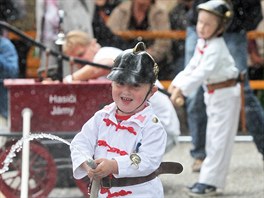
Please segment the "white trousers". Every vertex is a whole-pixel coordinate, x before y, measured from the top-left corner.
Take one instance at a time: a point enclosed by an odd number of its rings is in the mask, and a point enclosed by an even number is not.
[[[240,88],[239,83],[237,86],[228,88],[219,89],[210,94],[206,91],[204,95],[205,96],[206,110],[208,118],[207,124],[206,135],[206,157],[202,165],[199,177],[199,183],[202,183],[215,186],[218,188],[224,188],[227,175],[231,158],[234,141],[238,128],[239,116],[241,105]]]

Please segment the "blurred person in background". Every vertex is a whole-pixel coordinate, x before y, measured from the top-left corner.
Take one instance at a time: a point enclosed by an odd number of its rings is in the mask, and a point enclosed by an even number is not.
[[[264,75],[263,71],[264,67],[264,56],[260,54],[260,52],[258,44],[256,39],[249,39],[248,42],[248,62],[249,70],[248,68],[249,77],[250,79],[255,80],[259,80],[263,79]]]
[[[73,30],[68,32],[65,38],[65,42],[63,46],[63,52],[67,55],[73,57],[83,59],[92,62],[105,65],[111,67],[114,62],[115,58],[123,51],[119,49],[112,47],[101,47],[95,38],[93,38],[87,33],[83,31],[79,30]],[[71,74],[67,75],[64,79],[64,82],[81,81],[86,81],[90,79],[96,79],[100,77],[105,76],[110,72],[110,69],[106,69],[97,67],[90,65],[85,65],[83,66],[77,65],[77,70]]]
[[[184,69],[184,61],[185,43],[185,39],[179,39],[172,39],[171,59],[168,64],[166,68],[166,80],[172,80],[178,73]],[[177,30],[184,31],[186,30],[187,22],[187,15],[188,11],[191,7],[193,0],[177,0],[176,4],[173,6],[169,13],[170,24],[172,30]],[[186,133],[188,133],[187,118],[186,111],[186,107],[184,106],[175,106],[176,110],[180,120],[181,126],[181,132]]]
[[[240,72],[248,70],[247,61],[247,55],[248,51],[247,42],[247,31],[254,30],[262,19],[260,0],[232,0],[232,2],[234,13],[233,19],[229,27],[224,34],[224,38],[226,42],[231,54],[234,58],[236,65]],[[205,110],[205,105],[203,101],[203,94],[204,92],[202,86],[197,91],[188,96],[186,102],[186,108],[188,120],[188,125],[190,134],[192,137],[192,141],[193,147],[190,152],[194,160],[192,167],[192,172],[199,172],[203,161],[206,156],[205,147],[205,137],[207,118]],[[264,113],[263,108],[251,89],[249,85],[248,77],[246,76],[244,87],[246,122],[247,131],[252,135],[258,150],[262,155],[264,161]],[[197,21],[197,5],[201,3],[207,2],[207,0],[195,0],[192,7],[189,11],[188,16],[188,24],[186,32],[185,51],[185,65],[187,64],[193,55],[198,37],[195,30],[195,26]]]
[[[13,78],[19,78],[19,68],[18,59],[19,59],[17,51],[14,44],[6,37],[8,32],[4,29],[0,29],[0,128],[4,128],[7,127],[8,109],[8,92],[3,83],[4,79]],[[8,22],[16,20],[24,16],[25,14],[25,4],[24,0],[19,1],[9,0],[0,0],[0,21],[4,21]]]
[[[27,10],[26,9],[26,1],[24,0],[0,0],[0,21],[4,21],[10,24],[18,22],[19,20],[23,20],[26,15]],[[18,57],[18,61],[19,73],[17,77],[25,77],[26,73],[26,60],[27,54],[29,50],[29,44],[22,40],[18,39],[11,39],[10,37],[10,40],[16,49],[16,50]],[[8,31],[5,29],[0,30],[2,31],[1,35],[5,37],[8,37]]]
[[[0,34],[0,128],[5,127],[7,127],[8,109],[8,92],[3,83],[4,79],[13,78],[17,78],[19,73],[18,59],[18,55],[14,45],[13,44],[9,39],[4,37]]]
[[[223,0],[213,0],[198,5],[198,18],[196,27],[196,31],[199,38],[196,45],[194,54],[187,66],[173,80],[168,90],[171,94],[171,99],[173,102],[180,98],[186,97],[202,85],[204,89],[204,101],[206,105],[206,111],[208,118],[206,129],[206,157],[202,165],[198,181],[193,186],[189,188],[189,195],[196,197],[206,197],[216,195],[216,188],[224,189],[231,158],[234,141],[238,127],[240,108],[241,110],[241,100],[240,95],[241,89],[238,81],[239,75],[239,71],[235,64],[234,58],[230,54],[223,36],[227,26],[232,19],[232,15],[233,11],[229,3]]]
[[[72,30],[77,29],[83,30],[93,37],[93,33],[92,22],[94,12],[95,2],[94,0],[37,0],[36,3],[36,23],[37,31],[36,40],[40,42],[50,49],[58,51],[60,50],[60,45],[56,45],[55,42],[58,38],[58,35],[60,31],[65,34]],[[46,52],[41,52],[41,65],[38,72],[40,73],[44,71],[47,63],[48,65],[50,75],[56,78],[56,74],[58,65],[58,61],[57,57],[51,56],[47,56]],[[68,67],[63,67],[63,76],[69,74],[70,72]],[[63,11],[59,15],[59,10]]]
[[[95,5],[95,9],[92,23],[94,36],[97,40],[98,43],[102,46],[110,46],[118,48],[124,50],[130,47],[130,43],[128,42],[124,39],[119,36],[114,34],[109,28],[106,24],[110,15],[113,12],[111,11],[123,1],[121,0],[96,0]]]
[[[249,69],[248,74],[249,72],[249,78],[253,80],[259,80],[264,79],[264,38],[258,38],[254,39],[249,39],[248,42],[248,63]],[[256,31],[260,31],[260,32],[264,30],[264,17],[259,24],[256,29]],[[261,3],[262,11],[262,15],[264,15],[264,0],[262,0]],[[254,93],[261,92],[261,91],[254,90]]]
[[[178,0],[176,4],[170,12],[169,15],[171,27],[172,30],[181,30],[185,31],[186,30],[187,22],[187,14],[192,5],[193,1],[194,0]],[[167,80],[172,80],[178,73],[184,69],[184,56],[185,46],[184,48],[185,43],[185,39],[176,39],[172,41],[172,47],[171,52],[172,56],[172,60],[169,65],[167,69],[168,69],[168,75]]]
[[[135,30],[148,31],[170,30],[169,15],[165,7],[161,2],[157,2],[154,0],[129,0],[121,3],[116,7],[112,11],[109,17],[107,22],[107,26],[111,29],[112,32],[123,31]],[[168,55],[171,49],[171,39],[161,39],[147,40],[140,38],[130,40],[130,49],[139,41],[143,41],[146,45],[147,51],[156,61],[160,67],[159,80],[166,79],[167,74],[165,69],[168,59]]]

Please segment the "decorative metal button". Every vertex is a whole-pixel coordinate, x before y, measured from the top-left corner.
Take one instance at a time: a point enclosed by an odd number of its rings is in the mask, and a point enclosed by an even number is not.
[[[135,153],[132,153],[130,156],[130,160],[132,161],[131,165],[138,169],[139,167],[139,163],[141,162],[141,158],[139,157],[140,156]]]
[[[153,123],[157,123],[158,122],[158,118],[156,117],[155,117],[152,119]]]

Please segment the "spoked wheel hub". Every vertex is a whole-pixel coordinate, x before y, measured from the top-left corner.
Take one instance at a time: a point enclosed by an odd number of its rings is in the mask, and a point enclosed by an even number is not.
[[[33,198],[46,197],[52,190],[55,187],[57,178],[57,170],[56,165],[52,156],[49,152],[44,146],[37,142],[30,142],[30,151],[29,172],[28,189],[28,193],[29,197]],[[9,165],[9,170],[4,173],[0,176],[0,190],[6,197],[11,198],[20,197],[21,190],[22,160],[21,151],[15,154],[17,155],[13,159],[13,160]],[[0,153],[0,168],[4,167],[2,163],[5,159],[14,143],[7,142],[4,147]]]

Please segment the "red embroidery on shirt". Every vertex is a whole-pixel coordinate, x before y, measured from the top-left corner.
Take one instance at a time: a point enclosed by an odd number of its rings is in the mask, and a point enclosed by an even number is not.
[[[200,54],[204,54],[204,50],[207,46],[207,44],[205,44],[201,50],[198,46],[197,49]]]
[[[116,127],[116,131],[119,129],[123,129],[124,130],[125,129],[129,131],[131,133],[135,135],[137,134],[134,129],[135,128],[131,127],[121,126],[120,123],[117,124],[112,121],[109,119],[104,118],[103,120],[106,124],[106,126],[112,125]]]
[[[101,188],[100,193],[103,194],[107,193],[107,198],[115,197],[124,196],[129,195],[127,194],[132,194],[132,192],[130,191],[120,190],[122,191],[111,193],[109,188]]]
[[[212,91],[208,91],[208,94],[213,94],[214,92],[214,90],[210,90]]]
[[[144,122],[144,121],[146,117],[146,116],[139,115],[134,119],[138,119],[140,122]]]
[[[120,149],[113,147],[112,147],[108,144],[107,143],[105,140],[98,140],[98,146],[101,146],[108,147],[107,151],[109,152],[116,153],[120,154],[122,156],[127,155],[129,154],[125,151],[121,151]]]

